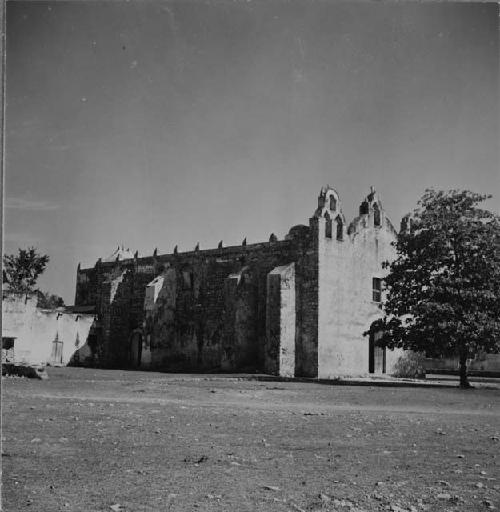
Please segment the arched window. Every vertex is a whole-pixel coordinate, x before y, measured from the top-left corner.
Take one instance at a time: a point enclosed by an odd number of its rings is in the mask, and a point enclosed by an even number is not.
[[[359,211],[360,215],[367,214],[369,209],[368,204],[365,200],[360,206],[360,207]]]
[[[330,195],[330,210],[335,211],[337,206],[337,201],[334,195]]]
[[[330,216],[327,211],[324,216],[325,218],[325,237],[328,238],[332,238],[332,221]]]
[[[374,226],[380,226],[381,224],[381,217],[379,208],[377,204],[376,203],[373,205],[374,215]]]
[[[337,240],[343,240],[343,224],[342,220],[340,216],[338,216],[337,219],[337,231],[336,236]]]

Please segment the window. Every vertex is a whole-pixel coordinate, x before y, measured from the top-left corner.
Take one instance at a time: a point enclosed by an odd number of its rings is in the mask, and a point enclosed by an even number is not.
[[[330,197],[330,210],[331,210],[335,211],[336,209],[337,203],[336,199],[332,194]]]
[[[372,281],[372,300],[375,302],[381,303],[382,301],[382,279],[374,277]]]
[[[368,214],[369,208],[369,206],[367,202],[365,200],[360,206],[359,213],[360,211],[360,215]]]

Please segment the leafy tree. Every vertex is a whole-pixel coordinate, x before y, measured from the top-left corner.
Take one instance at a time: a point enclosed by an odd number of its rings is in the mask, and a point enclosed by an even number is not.
[[[45,309],[53,309],[64,306],[64,302],[63,298],[55,294],[46,293],[42,292],[39,292],[38,301],[38,307]]]
[[[473,358],[481,352],[492,353],[500,352],[500,217],[492,212],[479,208],[478,204],[491,196],[478,194],[468,191],[436,191],[427,189],[413,214],[404,218],[401,232],[395,244],[397,255],[395,261],[383,265],[390,270],[385,280],[387,297],[383,307],[386,316],[373,324],[368,332],[383,331],[378,345],[393,348],[397,347],[425,353],[429,357],[458,356],[460,368],[460,387],[470,387],[467,377],[467,359]]]
[[[43,272],[49,260],[49,255],[40,255],[34,247],[26,249],[19,249],[17,255],[5,255],[3,259],[3,282],[7,283],[11,291],[22,293],[29,293],[34,291],[38,278]]]

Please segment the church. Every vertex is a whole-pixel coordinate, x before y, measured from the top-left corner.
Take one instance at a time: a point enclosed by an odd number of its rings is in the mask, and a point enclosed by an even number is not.
[[[197,246],[193,251],[158,254],[142,257],[120,247],[107,259],[97,261],[94,267],[83,269],[78,265],[75,306],[93,309],[96,318],[92,331],[91,355],[82,364],[112,368],[130,368],[193,372],[257,372],[289,377],[305,377],[331,379],[341,376],[357,376],[376,373],[391,373],[393,366],[403,352],[376,347],[374,339],[363,335],[373,321],[382,316],[384,262],[395,258],[395,249],[391,244],[398,234],[386,215],[376,191],[372,188],[359,207],[359,215],[349,223],[345,220],[340,199],[335,189],[327,185],[320,190],[317,207],[307,225],[294,225],[282,241],[272,234],[266,242],[224,247],[221,241],[217,248],[202,250]]]

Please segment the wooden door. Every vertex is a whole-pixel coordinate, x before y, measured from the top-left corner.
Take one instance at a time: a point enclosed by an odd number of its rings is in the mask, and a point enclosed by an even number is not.
[[[52,343],[51,364],[54,365],[62,365],[63,363],[63,341],[59,340],[58,335],[57,333],[56,336]]]
[[[378,346],[376,346],[376,342],[380,337],[381,333],[371,333],[369,340],[369,373],[374,373],[381,374],[386,373],[386,349]]]

